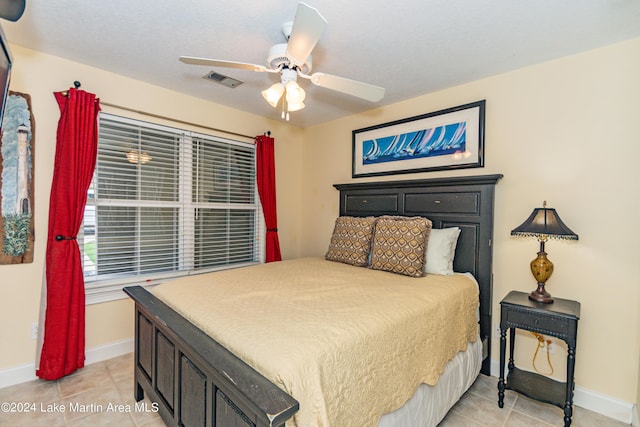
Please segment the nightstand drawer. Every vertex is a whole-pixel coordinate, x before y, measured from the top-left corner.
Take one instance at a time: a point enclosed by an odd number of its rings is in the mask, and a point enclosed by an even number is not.
[[[546,334],[555,335],[559,335],[562,337],[566,337],[570,330],[569,319],[560,318],[556,316],[552,317],[539,313],[528,311],[521,311],[515,308],[511,308],[504,311],[504,321],[507,323],[508,327],[514,327],[524,329],[534,329]]]

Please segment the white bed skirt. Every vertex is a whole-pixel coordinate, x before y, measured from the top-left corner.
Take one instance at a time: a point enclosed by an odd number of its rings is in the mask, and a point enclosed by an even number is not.
[[[383,415],[378,423],[378,427],[433,427],[437,425],[476,379],[480,371],[482,363],[482,344],[480,338],[475,343],[471,343],[465,352],[460,352],[448,362],[443,373],[435,386],[429,386],[425,384],[420,385],[415,394],[400,408],[394,412]]]

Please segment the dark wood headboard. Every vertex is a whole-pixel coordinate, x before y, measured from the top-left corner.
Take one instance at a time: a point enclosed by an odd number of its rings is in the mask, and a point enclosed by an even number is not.
[[[423,216],[431,220],[434,228],[459,227],[461,231],[458,241],[454,263],[454,271],[472,273],[478,282],[480,290],[480,333],[484,346],[482,372],[490,375],[490,359],[492,320],[492,247],[494,216],[494,187],[502,175],[490,175],[398,181],[353,183],[333,185],[340,191],[340,216],[373,216],[386,215]]]

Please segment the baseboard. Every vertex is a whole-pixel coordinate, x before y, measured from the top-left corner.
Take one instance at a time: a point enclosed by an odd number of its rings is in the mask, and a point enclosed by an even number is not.
[[[574,404],[578,406],[606,416],[613,419],[623,422],[627,424],[631,424],[634,404],[618,399],[590,390],[577,386],[575,387]]]
[[[134,338],[126,339],[101,346],[95,347],[86,351],[85,360],[85,364],[90,364],[100,362],[115,357],[130,353],[134,351]]]
[[[635,427],[640,427],[638,423],[638,411],[637,406],[629,402],[614,398],[595,391],[576,386],[574,394],[574,405],[581,407],[627,424],[631,424]],[[499,361],[491,359],[491,375],[495,377],[499,377]]]
[[[134,343],[133,339],[127,339],[96,347],[86,350],[85,359],[85,364],[92,364],[125,354],[133,352],[134,347]],[[0,388],[2,388],[21,383],[37,379],[35,372],[35,363],[28,364],[7,369],[0,371]]]
[[[637,404],[635,405],[633,405],[633,409],[632,418],[633,418],[632,423],[632,427],[640,427],[640,417],[639,408]]]

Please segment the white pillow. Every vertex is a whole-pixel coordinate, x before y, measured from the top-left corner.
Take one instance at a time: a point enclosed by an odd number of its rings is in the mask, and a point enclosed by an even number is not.
[[[432,229],[429,238],[427,246],[425,271],[427,274],[448,275],[453,275],[453,263],[457,241],[460,232],[460,228],[456,227],[451,228],[437,229]]]

